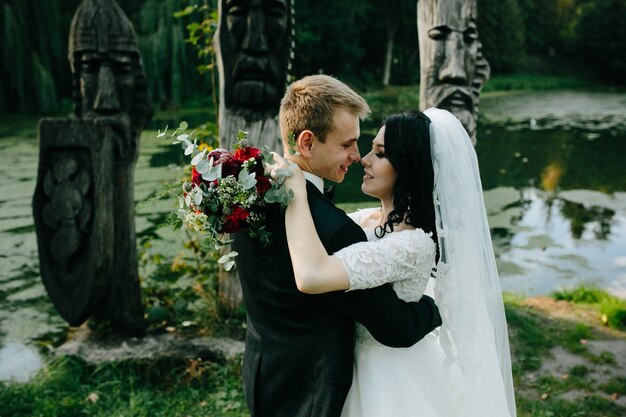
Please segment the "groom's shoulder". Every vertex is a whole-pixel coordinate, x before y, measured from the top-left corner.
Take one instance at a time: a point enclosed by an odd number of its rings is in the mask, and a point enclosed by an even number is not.
[[[321,217],[325,218],[329,221],[334,222],[343,222],[350,219],[344,211],[337,207],[320,192],[314,185],[307,183],[308,187],[307,197],[312,214],[314,218]]]
[[[342,210],[334,205],[327,199],[316,188],[315,192],[308,192],[308,199],[315,227],[322,242],[330,253],[334,252],[350,244],[365,240],[365,236],[361,228]]]

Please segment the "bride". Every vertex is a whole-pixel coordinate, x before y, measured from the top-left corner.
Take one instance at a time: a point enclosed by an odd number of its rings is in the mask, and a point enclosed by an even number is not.
[[[362,192],[381,200],[379,208],[361,210],[350,215],[366,232],[369,241],[347,247],[332,255],[327,254],[317,235],[306,199],[306,183],[301,170],[275,155],[278,165],[290,168],[294,175],[285,184],[294,191],[295,197],[287,209],[285,218],[288,243],[298,288],[307,294],[375,287],[390,282],[400,298],[416,302],[427,290],[432,291],[443,318],[443,325],[414,346],[407,348],[389,348],[376,342],[363,326],[357,323],[354,368],[352,385],[342,412],[342,417],[474,417],[505,417],[516,416],[507,330],[500,287],[484,205],[476,155],[469,138],[459,121],[447,111],[432,108],[425,111],[404,113],[388,117],[372,143],[372,150],[361,160],[364,170]]]

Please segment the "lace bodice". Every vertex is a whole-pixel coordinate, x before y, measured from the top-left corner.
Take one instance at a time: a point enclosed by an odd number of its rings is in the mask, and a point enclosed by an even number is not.
[[[376,287],[387,283],[391,283],[399,298],[408,301],[418,301],[426,289],[432,270],[435,265],[435,256],[436,248],[431,236],[420,229],[406,230],[389,233],[381,238],[377,238],[372,230],[364,229],[369,241],[351,245],[339,251],[334,254],[342,263],[348,274],[350,285],[350,290],[357,290]],[[355,345],[379,345],[364,327],[357,323]],[[360,223],[373,209],[365,209],[349,215],[355,222]]]

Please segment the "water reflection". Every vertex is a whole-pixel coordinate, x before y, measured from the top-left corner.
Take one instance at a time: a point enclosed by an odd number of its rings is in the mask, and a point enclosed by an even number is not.
[[[574,286],[583,283],[596,285],[626,298],[626,263],[624,259],[626,252],[626,193],[616,193],[611,197],[612,203],[609,207],[599,205],[597,195],[589,191],[577,190],[569,195],[567,191],[560,194],[546,193],[533,187],[521,190],[521,198],[525,203],[516,206],[502,205],[503,195],[511,196],[519,192],[510,188],[495,188],[485,192],[485,196],[502,285],[505,290],[527,295],[548,293],[557,288]],[[587,204],[581,203],[580,199],[586,200]]]
[[[558,130],[562,131],[581,130],[588,132],[588,139],[594,139],[595,132],[614,132],[626,130],[626,120],[624,116],[626,107],[626,94],[602,92],[560,91],[521,91],[519,92],[499,92],[483,94],[481,98],[480,118],[484,125],[507,125],[509,129]]]
[[[481,126],[479,140],[476,150],[479,158],[483,187],[488,190],[497,186],[511,186],[517,188],[532,186],[548,191],[574,189],[586,189],[609,193],[626,190],[626,154],[622,151],[626,140],[626,130],[618,132],[610,131],[598,133],[594,141],[587,140],[587,131],[538,131],[529,129],[519,130],[510,130],[505,126],[494,126]]]
[[[489,207],[493,238],[504,288],[525,294],[539,294],[581,283],[595,284],[626,298],[626,220],[626,156],[623,151],[626,135],[626,94],[581,94],[565,92],[553,94],[521,94],[505,98],[495,97],[484,101],[483,111],[487,114],[480,129],[477,149],[486,202]],[[504,193],[518,201],[504,205],[500,202]]]

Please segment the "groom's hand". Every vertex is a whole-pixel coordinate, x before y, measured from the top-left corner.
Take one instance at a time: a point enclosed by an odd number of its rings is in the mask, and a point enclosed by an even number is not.
[[[438,308],[433,299],[427,295],[423,295],[421,299],[420,298],[420,303],[423,303],[425,307],[429,308],[432,313],[432,320],[431,325],[433,330],[442,325],[442,319]]]

